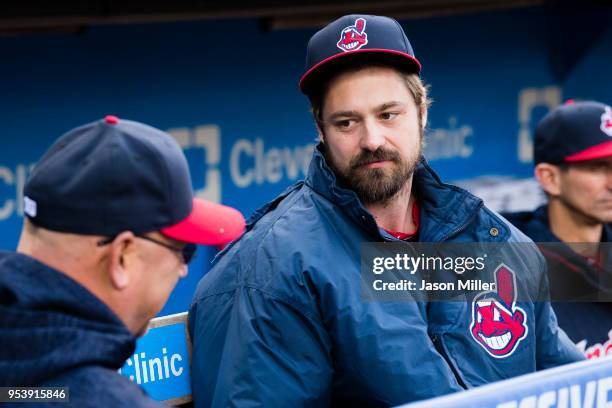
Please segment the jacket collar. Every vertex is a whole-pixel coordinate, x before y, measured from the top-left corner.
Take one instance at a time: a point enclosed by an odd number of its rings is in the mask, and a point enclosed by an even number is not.
[[[413,190],[419,202],[420,210],[419,240],[423,242],[434,242],[443,241],[468,227],[482,206],[482,200],[457,187],[443,183],[431,168],[422,156],[413,178]],[[337,205],[352,219],[364,228],[372,235],[377,235],[378,239],[382,239],[381,232],[372,215],[363,205],[354,191],[338,186],[336,177],[327,164],[321,150],[321,143],[315,149],[309,168],[305,183],[318,193]]]
[[[533,216],[533,222],[529,223],[530,234],[527,234],[531,237],[532,235],[534,236],[532,239],[536,242],[560,242],[559,238],[555,236],[550,228],[549,220],[548,215],[548,209],[547,205],[542,205],[535,210]]]

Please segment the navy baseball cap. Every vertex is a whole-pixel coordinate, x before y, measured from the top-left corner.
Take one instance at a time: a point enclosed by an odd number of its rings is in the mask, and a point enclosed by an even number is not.
[[[313,35],[308,44],[307,50],[305,71],[300,80],[299,85],[302,92],[307,95],[312,94],[312,87],[317,83],[317,79],[332,67],[336,66],[341,61],[346,63],[353,58],[368,58],[372,60],[384,61],[409,72],[420,73],[421,65],[415,56],[412,47],[401,26],[397,21],[389,17],[368,15],[346,15],[334,21]]]
[[[538,125],[535,132],[534,153],[534,160],[535,164],[544,162],[554,164],[593,160],[612,156],[612,111],[610,107],[602,103],[592,101],[574,102],[569,102],[549,112]]]
[[[34,224],[50,230],[87,235],[114,236],[124,231],[131,231],[137,234],[158,231],[171,238],[188,243],[214,245],[226,243],[236,238],[243,232],[245,223],[242,214],[233,208],[194,198],[187,161],[177,142],[167,133],[141,123],[108,116],[106,118],[71,130],[54,143],[35,166],[27,179],[24,189],[24,213]]]

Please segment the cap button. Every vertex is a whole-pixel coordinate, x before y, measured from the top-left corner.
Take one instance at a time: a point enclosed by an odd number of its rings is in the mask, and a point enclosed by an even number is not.
[[[113,115],[106,115],[104,119],[105,123],[114,125],[118,123],[119,119],[119,118]]]

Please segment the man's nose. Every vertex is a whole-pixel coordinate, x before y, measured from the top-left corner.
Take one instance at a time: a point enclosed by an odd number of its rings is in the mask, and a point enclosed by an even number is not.
[[[360,147],[367,150],[372,151],[376,151],[380,147],[385,144],[385,140],[384,129],[380,126],[375,123],[373,123],[366,121],[363,130],[360,141]]]

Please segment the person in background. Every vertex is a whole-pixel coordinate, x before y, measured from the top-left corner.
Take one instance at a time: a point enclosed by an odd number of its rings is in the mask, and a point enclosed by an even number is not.
[[[556,243],[551,245],[541,244],[542,253],[547,257],[551,295],[560,326],[589,358],[602,357],[612,352],[612,285],[612,256],[610,243],[612,236],[612,113],[610,106],[595,101],[567,102],[545,116],[536,128],[534,144],[535,176],[547,197],[547,203],[533,211],[505,214],[506,218],[537,243]]]
[[[147,397],[140,388],[117,371],[134,352],[136,337],[144,333],[150,320],[160,311],[179,279],[187,275],[187,265],[194,255],[196,244],[219,244],[228,242],[240,235],[244,227],[244,219],[237,210],[193,197],[188,165],[181,149],[170,135],[147,125],[107,115],[107,118],[74,129],[56,141],[34,167],[24,187],[24,212],[26,216],[16,252],[0,252],[0,387],[67,387],[69,402],[66,406],[83,407],[152,407],[161,405]]]

